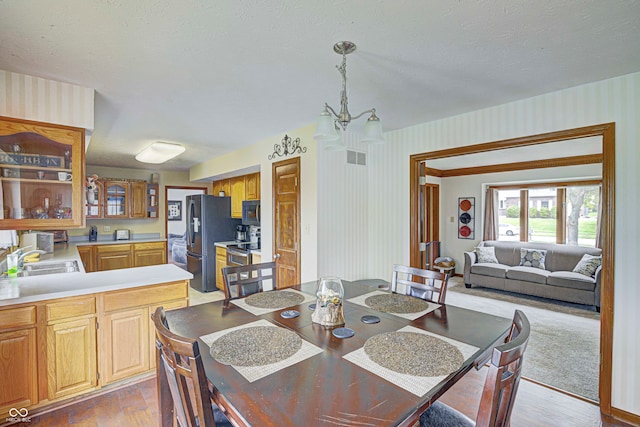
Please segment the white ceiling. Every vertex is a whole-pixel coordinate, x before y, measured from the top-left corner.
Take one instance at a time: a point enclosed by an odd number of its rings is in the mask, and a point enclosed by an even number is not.
[[[87,164],[148,169],[133,157],[154,139],[186,144],[187,152],[157,169],[184,169],[210,158],[314,122],[325,101],[339,109],[340,75],[335,68],[342,58],[331,50],[336,41],[351,40],[359,47],[347,60],[349,103],[352,115],[375,106],[385,131],[392,130],[640,70],[640,1],[537,0],[533,2],[508,0],[342,0],[245,0],[241,1],[97,0],[0,0],[0,69],[76,84],[96,89],[95,129],[87,156]],[[357,131],[364,121],[363,117],[349,126]]]

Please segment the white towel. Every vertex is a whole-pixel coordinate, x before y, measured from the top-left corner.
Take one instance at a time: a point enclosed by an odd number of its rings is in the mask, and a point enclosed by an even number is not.
[[[0,247],[7,248],[18,245],[18,239],[16,230],[0,230]]]

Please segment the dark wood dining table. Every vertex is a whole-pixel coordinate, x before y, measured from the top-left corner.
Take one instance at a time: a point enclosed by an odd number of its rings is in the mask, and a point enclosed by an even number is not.
[[[170,329],[178,335],[198,339],[207,378],[214,391],[213,400],[223,409],[234,424],[253,426],[411,426],[417,422],[421,413],[470,370],[488,360],[493,347],[503,342],[512,320],[445,304],[413,321],[346,301],[344,305],[345,326],[354,330],[355,336],[341,340],[332,335],[332,330],[313,323],[308,302],[257,316],[228,301],[218,301],[170,311],[166,315]],[[477,351],[463,362],[459,369],[453,372],[423,395],[418,396],[343,358],[347,354],[361,348],[369,338],[381,333],[396,331],[408,325],[476,347]],[[209,353],[209,346],[199,338],[205,335],[253,322],[262,319],[295,332],[304,340],[320,348],[322,352],[251,383],[232,366],[219,363]],[[159,375],[162,426],[171,425],[171,399]],[[374,284],[344,282],[345,300],[378,289]],[[315,283],[306,283],[293,288],[309,294],[315,294]],[[360,319],[366,315],[376,315],[382,320],[375,324],[365,324]],[[299,310],[299,317],[287,319],[280,315],[284,310]]]

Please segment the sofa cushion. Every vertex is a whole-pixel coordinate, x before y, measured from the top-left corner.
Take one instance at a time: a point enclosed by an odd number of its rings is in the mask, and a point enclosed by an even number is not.
[[[547,251],[542,249],[535,249],[521,248],[520,253],[521,257],[519,266],[532,267],[544,270],[545,268],[545,259]]]
[[[495,247],[476,247],[475,250],[477,257],[477,263],[493,263],[498,264],[498,261],[495,255]]]
[[[509,268],[507,272],[507,278],[510,279],[525,281],[543,284],[546,284],[547,280],[547,277],[551,272],[536,267],[520,266]]]
[[[582,258],[574,268],[572,272],[578,273],[590,277],[594,276],[597,269],[602,263],[602,256],[593,256],[588,254],[584,254]]]
[[[596,282],[595,278],[578,273],[566,271],[559,271],[553,272],[547,277],[547,284],[553,286],[569,288],[588,291],[594,291]]]
[[[476,274],[499,278],[505,278],[507,270],[511,267],[503,264],[493,263],[476,263],[471,266],[471,273]]]

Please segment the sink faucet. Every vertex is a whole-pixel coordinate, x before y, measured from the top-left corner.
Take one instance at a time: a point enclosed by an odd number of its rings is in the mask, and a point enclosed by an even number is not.
[[[44,254],[48,253],[46,251],[42,250],[34,249],[36,250],[31,250],[21,254],[18,257],[18,269],[21,270],[24,265],[24,258],[29,255],[35,253]]]

